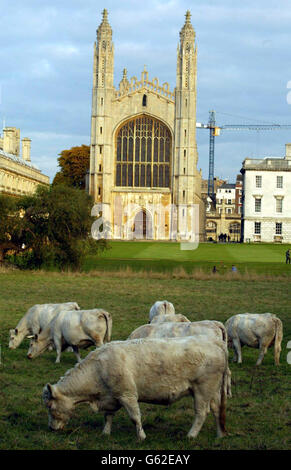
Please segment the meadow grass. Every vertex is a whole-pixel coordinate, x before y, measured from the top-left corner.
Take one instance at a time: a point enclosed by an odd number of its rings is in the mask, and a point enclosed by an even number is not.
[[[180,274],[142,271],[137,275],[132,271],[69,273],[26,272],[5,270],[0,273],[0,334],[1,354],[0,377],[0,449],[95,450],[117,450],[136,449],[155,450],[284,449],[290,449],[290,366],[286,360],[288,351],[286,345],[291,338],[290,279],[262,278],[254,273],[244,277],[208,275],[202,279],[189,276],[180,266]],[[101,307],[111,312],[113,319],[113,329],[112,340],[125,340],[133,329],[148,322],[149,307],[156,301],[165,299],[171,301],[176,306],[176,312],[186,315],[190,320],[215,319],[225,322],[234,313],[255,312],[275,312],[283,322],[284,330],[280,367],[275,367],[272,347],[268,352],[261,367],[255,367],[258,350],[243,347],[243,365],[231,363],[232,355],[230,351],[230,364],[233,382],[232,388],[233,396],[227,403],[227,422],[228,436],[220,440],[216,439],[214,420],[210,414],[197,438],[191,442],[186,436],[193,420],[193,401],[189,396],[170,406],[141,404],[142,419],[147,438],[143,443],[137,443],[134,427],[125,411],[121,410],[114,416],[112,436],[102,436],[103,416],[95,413],[86,405],[79,405],[65,429],[57,433],[49,432],[47,424],[47,412],[41,400],[42,390],[46,382],[55,383],[76,363],[74,353],[63,352],[60,364],[55,364],[55,352],[47,352],[31,362],[26,358],[28,339],[16,350],[8,350],[8,331],[15,326],[28,308],[37,303],[50,303],[77,301],[82,309]],[[85,357],[89,351],[82,351],[81,356]],[[252,280],[251,275],[258,276]]]
[[[225,243],[200,243],[196,250],[182,250],[180,243],[170,242],[151,242],[141,241],[137,242],[111,241],[109,244],[110,248],[103,252],[101,256],[87,256],[83,268],[85,272],[96,270],[116,271],[116,269],[124,269],[128,267],[135,271],[146,270],[160,272],[171,272],[175,269],[182,268],[187,272],[191,272],[199,270],[208,273],[212,272],[213,265],[217,267],[218,272],[224,274],[230,270],[233,263],[242,274],[247,271],[264,275],[274,275],[291,276],[291,265],[285,265],[285,253],[289,246],[278,244],[247,244]]]

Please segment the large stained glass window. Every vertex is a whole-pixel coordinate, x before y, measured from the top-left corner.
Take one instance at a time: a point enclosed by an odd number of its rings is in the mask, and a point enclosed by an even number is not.
[[[139,116],[123,125],[117,132],[116,145],[116,186],[133,187],[170,187],[170,166],[172,146],[171,134],[168,128],[161,122],[153,118],[146,116]]]

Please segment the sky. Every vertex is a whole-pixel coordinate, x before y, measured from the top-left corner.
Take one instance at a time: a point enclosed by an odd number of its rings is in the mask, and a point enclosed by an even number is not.
[[[192,24],[195,30],[198,51],[197,66],[197,121],[207,124],[210,110],[216,110],[216,125],[239,124],[291,124],[291,29],[291,0],[228,0],[195,2],[190,0],[148,0],[144,2],[128,0],[31,0],[0,0],[1,17],[0,40],[0,126],[20,127],[21,137],[31,137],[31,162],[52,179],[58,170],[57,158],[62,150],[84,144],[90,145],[90,131],[93,59],[93,45],[96,38],[96,30],[102,19],[102,10],[107,7],[115,51],[115,87],[120,83],[123,68],[127,68],[129,77],[140,76],[145,64],[151,79],[158,76],[160,83],[168,82],[173,91],[176,84],[176,56],[180,30],[184,23],[186,10],[190,9]],[[291,128],[286,130],[256,131],[252,130],[230,131],[225,129],[215,141],[215,176],[234,182],[246,157],[285,156],[285,143],[291,142]],[[203,178],[208,179],[209,155],[209,130],[197,129],[198,169],[202,169]]]

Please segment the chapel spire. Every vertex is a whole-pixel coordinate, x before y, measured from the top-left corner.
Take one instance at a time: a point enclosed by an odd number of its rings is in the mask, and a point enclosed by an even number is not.
[[[186,41],[194,41],[195,39],[195,32],[193,27],[191,23],[191,14],[189,10],[188,9],[185,15],[185,22],[180,32],[180,39],[181,43],[185,42]]]
[[[112,37],[112,29],[108,21],[108,13],[107,9],[104,9],[102,13],[103,19],[102,17],[102,21],[97,30],[97,39],[99,42],[102,38],[103,39],[111,41]]]

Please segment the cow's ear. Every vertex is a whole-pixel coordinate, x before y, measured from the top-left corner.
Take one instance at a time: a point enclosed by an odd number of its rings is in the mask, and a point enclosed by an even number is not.
[[[54,397],[53,391],[53,387],[52,385],[48,383],[44,388],[43,393],[43,399],[45,403],[47,403],[51,401]]]

